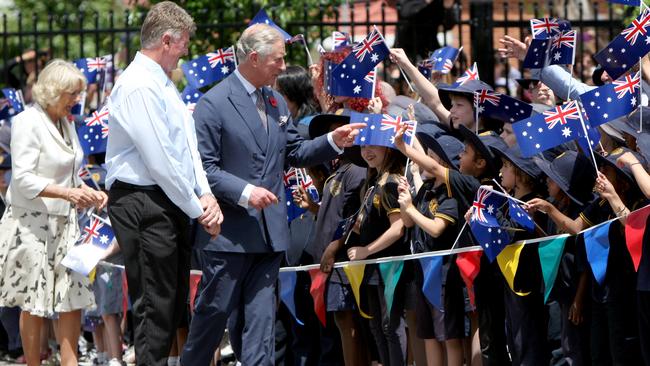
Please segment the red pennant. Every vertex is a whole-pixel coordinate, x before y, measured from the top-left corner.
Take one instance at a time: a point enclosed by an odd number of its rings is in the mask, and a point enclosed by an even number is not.
[[[462,278],[468,290],[471,304],[475,307],[475,300],[473,287],[473,283],[480,270],[480,261],[483,251],[478,250],[463,253],[459,253],[456,259],[456,263],[458,267]]]
[[[202,275],[202,273],[198,271],[193,271],[190,273],[189,286],[190,306],[190,310],[193,315],[194,311],[194,307],[198,286],[200,282]]]
[[[310,294],[312,295],[314,304],[314,309],[316,314],[323,325],[326,326],[326,310],[325,291],[327,282],[328,274],[320,271],[320,269],[313,269],[308,271],[312,281],[310,289]]]
[[[627,217],[625,227],[626,245],[633,261],[635,271],[638,271],[638,269],[642,253],[643,239],[647,220],[650,213],[650,205],[633,212]]]

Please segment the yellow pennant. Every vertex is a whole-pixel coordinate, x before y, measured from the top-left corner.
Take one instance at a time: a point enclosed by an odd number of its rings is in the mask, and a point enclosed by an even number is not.
[[[518,268],[520,256],[526,242],[522,242],[524,243],[507,245],[496,258],[501,271],[505,278],[511,290],[519,296],[525,296],[531,293],[529,292],[518,292],[514,290],[514,279]]]
[[[359,312],[363,317],[368,319],[372,318],[372,317],[363,312],[360,305],[360,288],[363,278],[365,270],[365,264],[360,264],[356,265],[349,265],[342,267],[350,283],[357,305]]]

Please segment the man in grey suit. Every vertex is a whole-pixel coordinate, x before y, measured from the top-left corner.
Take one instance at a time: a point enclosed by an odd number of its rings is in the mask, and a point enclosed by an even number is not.
[[[275,289],[280,263],[289,240],[283,181],[284,166],[307,166],[333,159],[346,147],[351,145],[363,124],[347,125],[314,140],[302,140],[293,126],[287,104],[279,93],[269,87],[284,69],[285,43],[280,33],[269,25],[259,24],[245,29],[237,43],[238,69],[204,96],[197,105],[194,114],[200,152],[212,192],[219,200],[224,217],[221,235],[214,240],[200,232],[194,247],[199,249],[203,274],[200,293],[181,361],[183,365],[199,366],[208,365],[228,323],[231,343],[239,360],[245,365],[274,365],[274,325],[276,306]]]

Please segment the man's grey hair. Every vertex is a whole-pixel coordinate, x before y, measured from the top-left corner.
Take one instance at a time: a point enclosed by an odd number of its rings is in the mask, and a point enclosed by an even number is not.
[[[237,59],[243,62],[251,52],[255,51],[263,57],[268,56],[272,51],[275,44],[279,41],[284,41],[282,34],[277,29],[265,24],[256,24],[245,29],[237,42],[236,47]]]
[[[141,45],[142,49],[149,49],[154,48],[159,45],[164,34],[170,34],[174,40],[179,39],[185,31],[191,36],[197,28],[192,17],[182,8],[176,4],[170,1],[163,1],[153,6],[149,11],[143,23],[141,30]]]

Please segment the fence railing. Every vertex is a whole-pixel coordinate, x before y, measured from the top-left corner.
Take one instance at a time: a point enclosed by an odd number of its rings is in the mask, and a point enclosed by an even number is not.
[[[317,45],[325,41],[332,31],[338,29],[348,30],[355,39],[364,36],[375,24],[391,43],[408,43],[410,57],[431,51],[431,37],[440,38],[438,43],[465,47],[458,68],[462,70],[470,59],[478,62],[481,78],[491,84],[505,73],[506,81],[510,76],[510,69],[521,67],[516,63],[504,63],[495,53],[496,40],[504,34],[509,34],[523,39],[529,32],[529,19],[533,17],[556,16],[569,20],[580,35],[576,59],[577,76],[584,79],[587,66],[582,57],[599,50],[621,30],[623,17],[630,15],[632,9],[609,4],[603,1],[589,2],[582,0],[548,1],[544,2],[519,1],[455,0],[452,7],[446,10],[444,21],[419,21],[402,16],[404,9],[400,5],[390,6],[383,1],[351,1],[343,6],[322,5],[293,10],[301,15],[278,24],[291,34],[303,34],[315,56]],[[112,55],[115,64],[124,66],[131,60],[139,46],[139,32],[144,13],[122,12],[66,14],[59,17],[52,15],[18,13],[0,15],[1,68],[0,85],[23,87],[32,82],[48,58],[59,57],[70,60],[81,57]],[[258,9],[236,8],[230,19],[219,13],[212,21],[197,24],[197,34],[193,39],[189,56],[232,44]],[[305,64],[304,49],[297,47],[288,47],[288,61]],[[269,15],[274,18],[275,12],[270,8]],[[430,19],[440,19],[435,13]]]

